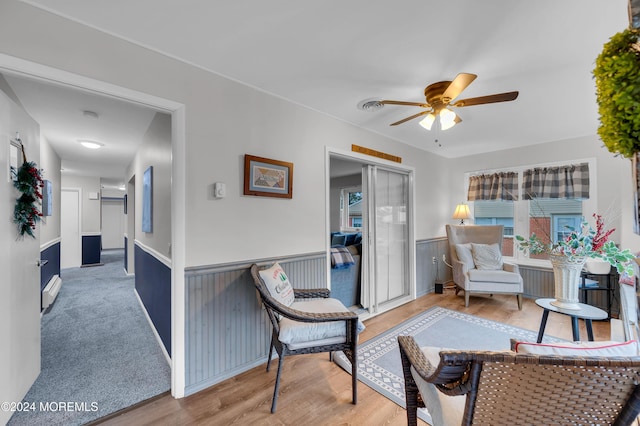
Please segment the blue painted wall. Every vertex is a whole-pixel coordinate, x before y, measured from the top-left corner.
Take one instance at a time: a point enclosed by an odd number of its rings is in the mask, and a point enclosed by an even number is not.
[[[127,273],[129,273],[128,264],[128,238],[126,237],[124,237],[124,268]]]
[[[136,290],[142,301],[149,316],[155,327],[157,332],[161,339],[169,356],[171,356],[171,269],[153,256],[142,249],[137,245],[135,245],[135,284]]]
[[[51,278],[56,275],[60,275],[60,241],[39,252],[42,263],[46,262],[40,269],[40,283],[41,293]]]
[[[82,265],[100,264],[101,246],[101,235],[92,235],[88,236],[82,236]]]

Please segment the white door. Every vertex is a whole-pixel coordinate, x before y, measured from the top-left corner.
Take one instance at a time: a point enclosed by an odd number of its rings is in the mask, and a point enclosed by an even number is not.
[[[411,208],[410,174],[407,172],[388,169],[378,166],[367,166],[367,196],[368,212],[366,220],[369,238],[368,251],[368,272],[370,308],[375,314],[397,306],[411,299],[413,290],[413,260],[414,251],[412,247],[414,243]]]
[[[124,204],[122,199],[108,199],[102,198],[101,207],[101,221],[102,249],[119,249],[124,248],[124,242],[123,238],[125,226]]]
[[[81,228],[80,197],[81,189],[62,188],[61,193],[61,261],[60,268],[80,267],[82,258],[81,243]]]

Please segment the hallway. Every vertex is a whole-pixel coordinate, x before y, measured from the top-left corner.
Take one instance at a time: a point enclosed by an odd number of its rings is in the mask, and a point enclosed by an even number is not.
[[[58,298],[42,318],[42,371],[22,402],[22,411],[16,410],[8,425],[81,425],[170,390],[171,382],[170,366],[164,355],[134,292],[135,280],[133,276],[126,276],[123,267],[124,250],[107,250],[102,252],[102,266],[62,269],[61,274],[63,282]]]

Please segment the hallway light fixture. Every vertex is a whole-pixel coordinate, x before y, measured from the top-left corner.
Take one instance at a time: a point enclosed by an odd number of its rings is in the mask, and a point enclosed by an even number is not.
[[[78,140],[79,143],[86,148],[91,149],[98,149],[104,146],[102,143],[90,140]]]
[[[460,219],[460,225],[465,225],[464,220],[464,219],[468,219],[472,216],[470,214],[469,206],[463,203],[459,203],[456,207],[455,211],[453,215],[453,219]]]

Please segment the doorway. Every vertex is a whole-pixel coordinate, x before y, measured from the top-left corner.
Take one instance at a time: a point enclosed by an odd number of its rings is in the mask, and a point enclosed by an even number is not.
[[[60,268],[62,269],[81,266],[82,261],[81,220],[81,188],[61,188],[61,224],[60,229],[61,233],[60,256]]]
[[[328,178],[327,247],[331,246],[336,233],[361,233],[360,262],[355,262],[360,268],[359,274],[358,305],[350,309],[359,311],[363,317],[374,316],[412,300],[415,296],[415,248],[413,202],[413,168],[353,153],[327,149]],[[343,196],[353,192],[355,188],[361,188],[360,207],[348,201],[351,197]],[[328,261],[329,286],[332,290],[332,275],[345,274],[334,270]],[[355,214],[360,215],[354,220]]]

